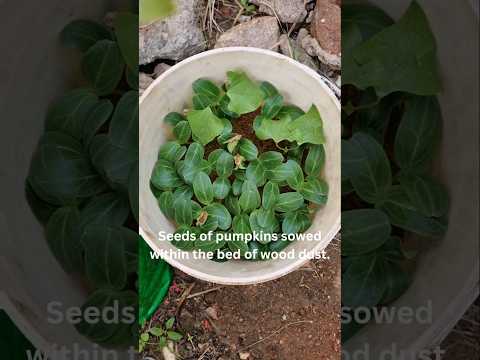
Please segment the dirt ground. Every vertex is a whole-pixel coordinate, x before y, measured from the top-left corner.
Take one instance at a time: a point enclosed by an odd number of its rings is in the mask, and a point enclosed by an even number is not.
[[[185,360],[238,359],[287,360],[297,359],[308,360],[339,359],[341,350],[339,308],[340,310],[340,242],[335,239],[327,249],[328,260],[318,260],[312,261],[298,270],[280,279],[262,284],[251,286],[221,286],[196,280],[189,276],[177,271],[175,281],[165,302],[158,310],[150,326],[164,323],[170,316],[176,316],[177,321],[176,330],[184,334],[184,339],[175,345],[176,351],[180,358]],[[158,349],[148,348],[146,352],[156,359],[162,358]]]

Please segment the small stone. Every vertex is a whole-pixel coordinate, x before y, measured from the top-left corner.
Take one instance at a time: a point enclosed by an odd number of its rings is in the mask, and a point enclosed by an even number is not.
[[[329,54],[337,56],[341,56],[341,9],[336,0],[317,0],[311,27],[311,34],[318,42],[320,47]]]
[[[188,57],[205,50],[206,42],[202,31],[199,26],[199,14],[201,13],[198,9],[203,5],[203,0],[176,0],[176,13],[164,20],[154,22],[139,29],[139,64],[146,64],[158,59],[182,60]]]
[[[159,77],[161,75],[171,67],[170,65],[164,63],[160,63],[155,66],[153,74],[155,78]]]
[[[259,12],[265,13],[273,16],[277,16],[281,22],[288,23],[293,23],[302,22],[307,15],[307,13],[304,0],[251,0],[250,2],[255,5],[259,6]]]
[[[140,95],[151,85],[154,80],[153,78],[148,75],[144,73],[139,73],[139,91]]]
[[[287,317],[284,313],[282,316],[282,320],[285,321],[287,320]]]
[[[240,352],[239,355],[240,360],[246,360],[250,359],[250,353],[248,352]]]
[[[244,23],[242,23],[232,28],[220,36],[216,43],[215,48],[220,48],[238,46],[253,47],[267,49],[276,51],[278,48],[278,42],[280,34],[278,23],[275,17],[266,16],[264,17],[259,17]]]
[[[281,53],[292,58],[305,65],[315,70],[318,70],[318,66],[314,59],[304,50],[298,40],[293,40],[289,38],[289,37],[285,34],[280,37],[280,49]]]
[[[322,63],[326,65],[333,70],[340,70],[341,66],[341,56],[329,53],[322,48],[319,44],[317,40],[310,35],[306,29],[301,29],[298,35],[297,40],[303,49],[311,56],[316,56]]]

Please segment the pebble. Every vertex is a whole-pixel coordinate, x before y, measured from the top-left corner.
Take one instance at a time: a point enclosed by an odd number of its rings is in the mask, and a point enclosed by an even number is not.
[[[255,5],[259,6],[259,12],[265,13],[273,16],[277,16],[281,22],[288,23],[295,23],[302,22],[307,15],[307,13],[304,0],[251,0],[250,2]]]

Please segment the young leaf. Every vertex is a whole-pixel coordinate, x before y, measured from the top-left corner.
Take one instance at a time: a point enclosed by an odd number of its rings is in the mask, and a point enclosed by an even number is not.
[[[287,213],[282,223],[282,232],[286,234],[296,234],[301,233],[307,230],[311,225],[311,221],[309,217],[305,212],[301,211],[297,211],[295,212],[291,212]]]
[[[173,130],[173,132],[177,140],[180,144],[183,144],[188,143],[192,133],[191,130],[189,123],[186,121],[180,121],[175,126]]]
[[[238,198],[237,198],[233,196],[228,196],[225,200],[225,205],[229,212],[233,215],[240,215],[241,213],[241,207],[240,207]]]
[[[304,198],[300,193],[296,192],[286,192],[288,193],[283,193],[279,195],[277,202],[275,206],[275,210],[279,212],[289,212],[297,210],[304,205]]]
[[[323,145],[310,145],[308,148],[308,153],[307,157],[305,161],[305,173],[308,175],[318,177],[323,169],[325,162],[325,150]]]
[[[174,199],[173,194],[171,191],[164,191],[158,198],[158,203],[160,208],[162,212],[166,217],[170,219],[174,219],[175,217],[175,209],[173,206]]]
[[[217,203],[213,203],[215,204],[208,205],[205,209],[210,217],[216,219],[218,223],[218,227],[222,230],[227,230],[230,228],[232,221],[231,215],[230,214],[226,207],[221,204]]]
[[[283,96],[282,96],[278,94],[273,96],[266,99],[263,107],[261,115],[266,118],[271,119],[275,118],[283,107]]]
[[[263,186],[265,184],[266,180],[266,171],[262,163],[256,160],[251,162],[250,163],[246,170],[246,179],[254,183],[259,187]]]
[[[241,194],[243,185],[243,181],[236,178],[233,183],[232,186],[232,192],[234,196],[237,196]]]
[[[418,3],[414,1],[399,21],[395,24],[381,31],[366,41],[356,46],[345,60],[343,79],[343,84],[351,84],[360,89],[374,87],[378,95],[382,97],[396,91],[400,91],[420,95],[435,95],[441,90],[441,86],[436,54],[436,45],[434,36],[428,23],[428,19]]]
[[[303,184],[304,180],[304,176],[303,171],[301,167],[296,161],[292,160],[288,160],[284,165],[285,168],[288,173],[288,175],[285,179],[290,187],[295,190],[300,190]]]
[[[425,216],[432,217],[440,217],[447,214],[449,206],[449,201],[447,189],[441,184],[436,181],[432,178],[425,176],[412,176],[410,177],[401,179],[401,183],[407,194],[412,204],[418,212]]]
[[[327,183],[323,180],[315,178],[307,178],[307,181],[301,186],[300,192],[306,200],[310,201],[318,205],[323,205],[327,203],[328,197],[329,188]]]
[[[79,271],[83,271],[83,258],[82,254],[83,250],[80,241],[80,230],[79,228],[80,214],[76,207],[70,206],[57,209],[50,218],[47,224],[46,231],[46,236],[48,244],[55,257],[65,270],[69,272]]]
[[[218,158],[216,164],[216,170],[219,176],[222,177],[228,177],[232,174],[234,166],[234,160],[233,156],[229,153],[225,151],[223,151]]]
[[[116,88],[123,76],[125,65],[121,52],[116,42],[109,40],[101,40],[91,47],[89,49],[85,54],[82,63],[82,68],[86,78],[88,79],[93,86],[97,94],[101,96],[110,95]]]
[[[209,107],[202,110],[193,110],[188,113],[187,118],[191,128],[193,134],[197,138],[199,142],[205,145],[209,143],[219,135],[221,134],[225,126],[224,122],[214,114]]]
[[[263,166],[266,170],[272,170],[274,169],[283,163],[284,159],[283,155],[281,153],[274,151],[270,151],[260,154],[259,159]]]
[[[228,105],[228,110],[232,112],[240,115],[252,112],[259,108],[263,99],[263,94],[258,85],[250,79],[248,77],[244,72],[233,72],[231,71],[226,74],[229,80],[229,85],[227,95],[229,97],[230,101]]]
[[[217,199],[221,200],[225,199],[228,195],[230,191],[231,187],[230,182],[228,178],[224,178],[220,177],[213,182],[213,187],[214,197]]]
[[[164,119],[163,121],[169,125],[173,127],[174,127],[181,121],[185,121],[186,119],[184,116],[179,113],[175,112],[170,112],[172,113],[167,114]]]
[[[255,183],[248,180],[244,182],[242,189],[242,193],[240,197],[239,202],[240,206],[244,212],[250,212],[258,208],[261,203],[261,199],[260,194]]]
[[[88,146],[93,138],[104,124],[108,121],[114,109],[113,104],[108,100],[101,100],[92,108],[85,120],[85,123],[83,127],[83,143]]]
[[[110,130],[110,139],[112,144],[118,147],[138,152],[138,128],[139,114],[138,93],[135,91],[129,91],[122,96],[117,105],[111,121]]]
[[[181,334],[173,331],[169,331],[168,330],[167,335],[170,340],[177,341],[181,340],[184,337]]]
[[[174,198],[181,196],[185,197],[189,199],[192,199],[193,195],[193,189],[188,185],[184,185],[179,187],[178,187],[173,194]]]
[[[263,190],[263,195],[262,204],[263,208],[268,209],[273,209],[275,206],[278,200],[280,193],[278,184],[275,183],[270,181],[270,182],[266,183]]]
[[[213,202],[214,198],[212,182],[207,174],[203,172],[199,172],[195,177],[193,183],[193,187],[196,198],[203,204],[207,205]]]
[[[150,329],[149,328],[149,333],[153,335],[154,336],[160,337],[161,336],[164,334],[164,330],[162,328],[158,327],[154,327]],[[144,337],[143,341],[148,341],[148,337]],[[148,335],[148,333],[143,333],[145,334],[140,334],[143,335]]]
[[[285,181],[291,175],[289,165],[288,167],[286,163],[283,163],[271,170],[267,170],[266,173],[268,179],[273,182],[277,183],[281,183]]]
[[[192,205],[191,200],[186,197],[180,197],[175,200],[174,206],[175,218],[175,222],[180,225],[190,226],[193,221],[193,216]]]
[[[172,163],[178,160],[178,155],[180,151],[181,147],[179,143],[175,141],[169,141],[161,146],[161,147],[158,154],[158,159],[162,159]]]
[[[126,197],[110,192],[92,198],[81,211],[80,220],[81,229],[90,224],[111,226],[120,226],[124,224],[130,212],[130,208],[128,200]]]
[[[171,242],[173,246],[174,246],[181,250],[186,251],[190,251],[194,249],[195,248],[198,237],[198,229],[192,228],[191,227],[186,225],[181,225],[183,226],[178,227],[175,233],[176,234],[185,234],[187,233],[191,235],[187,238],[177,239],[175,239]],[[192,234],[194,234],[194,239],[191,238]]]
[[[251,233],[251,227],[250,229],[249,219],[248,215],[245,214],[234,216],[232,228],[235,233],[246,234]],[[229,248],[231,244],[235,244],[234,247],[236,249],[244,246],[241,244],[247,244],[243,241],[230,241],[228,242]]]
[[[221,91],[212,81],[204,79],[200,79],[195,81],[192,86],[194,93],[201,96],[207,100],[208,104],[207,106],[215,105],[219,102],[221,95]]]
[[[192,163],[198,163],[203,159],[204,153],[204,147],[198,143],[194,142],[189,147],[186,153],[185,158],[185,162]]]
[[[118,44],[126,63],[131,70],[137,73],[138,71],[139,58],[138,53],[138,38],[137,34],[139,25],[139,20],[138,15],[128,12],[115,12],[114,26],[115,34]]]
[[[342,212],[342,255],[347,256],[352,256],[361,255],[372,251],[383,245],[390,238],[391,227],[389,219],[382,211],[375,209],[360,209]]]
[[[413,97],[406,102],[405,112],[398,128],[395,140],[395,159],[397,163],[405,172],[412,171],[420,171],[424,169],[432,159],[440,139],[441,123],[441,113],[438,101],[435,97]]]
[[[275,86],[270,83],[266,81],[262,81],[260,85],[260,88],[263,93],[265,99],[267,99],[275,96],[279,94],[278,90],[275,87]]]
[[[216,165],[218,160],[220,156],[225,150],[221,149],[216,149],[209,154],[208,159],[209,162],[212,167],[212,168],[216,168]]]
[[[242,155],[246,160],[251,161],[256,160],[258,156],[258,150],[254,143],[247,139],[243,138],[239,141],[239,145],[238,150],[241,156]]]
[[[61,41],[64,46],[72,48],[76,48],[84,52],[101,40],[112,40],[112,36],[106,27],[96,22],[88,20],[75,20],[70,23],[61,31],[60,36]]]
[[[183,185],[182,181],[178,176],[174,167],[171,162],[161,159],[156,162],[156,163],[152,173],[151,180],[152,184],[157,188],[161,190],[170,190]]]

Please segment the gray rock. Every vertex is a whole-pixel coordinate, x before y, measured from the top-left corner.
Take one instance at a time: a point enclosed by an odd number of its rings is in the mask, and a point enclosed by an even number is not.
[[[309,55],[307,53],[301,46],[298,39],[296,40],[291,39],[285,34],[280,37],[280,49],[281,53],[292,58],[305,65],[315,70],[318,70],[318,65],[313,58]]]
[[[277,16],[281,22],[290,23],[302,22],[307,15],[307,13],[304,0],[251,0],[250,2],[258,6],[259,6],[259,11],[270,15]]]
[[[155,22],[149,25],[140,28],[139,33],[139,60],[140,64],[146,64],[158,59],[182,60],[188,57],[205,50],[206,42],[203,33],[199,26],[199,9],[204,1],[201,0],[176,0],[176,10],[175,14],[164,20]]]
[[[264,17],[259,17],[238,25],[232,28],[220,36],[216,43],[215,48],[219,48],[237,46],[253,47],[267,49],[276,51],[278,48],[278,44],[280,32],[277,20],[275,17],[266,16]]]
[[[153,74],[155,79],[161,75],[171,67],[170,65],[164,63],[160,63],[155,66]]]
[[[149,87],[154,80],[153,78],[146,74],[140,72],[139,75],[139,94],[142,95],[145,90]]]
[[[341,70],[341,56],[331,53],[322,48],[316,39],[310,35],[306,29],[301,29],[298,36],[299,37],[301,46],[309,55],[318,57],[321,62],[333,70]]]

